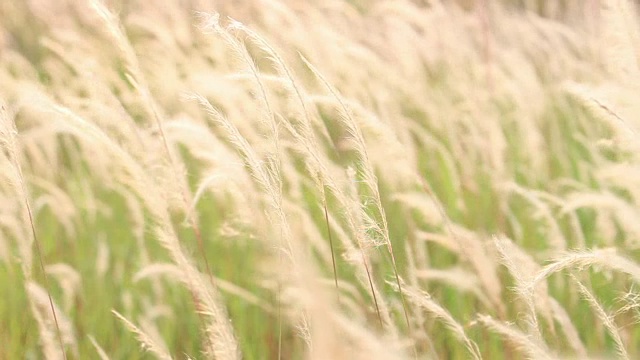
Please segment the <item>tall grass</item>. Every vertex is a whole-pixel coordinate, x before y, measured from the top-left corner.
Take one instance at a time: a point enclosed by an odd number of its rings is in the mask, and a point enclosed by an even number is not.
[[[147,359],[482,359],[633,358],[640,357],[638,315],[640,189],[637,84],[640,74],[640,27],[634,3],[626,0],[552,1],[327,1],[315,3],[290,0],[244,1],[167,0],[161,4],[115,0],[61,1],[5,1],[0,4],[0,256],[0,359]]]

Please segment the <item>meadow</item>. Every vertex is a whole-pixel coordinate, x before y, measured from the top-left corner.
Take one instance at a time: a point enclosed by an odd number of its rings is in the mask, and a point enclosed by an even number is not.
[[[312,359],[640,359],[640,80],[640,22],[634,1],[626,0],[173,0],[1,0],[0,11],[0,359]]]

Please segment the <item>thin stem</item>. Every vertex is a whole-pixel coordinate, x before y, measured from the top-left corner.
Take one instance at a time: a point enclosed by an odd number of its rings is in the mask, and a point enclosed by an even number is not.
[[[24,177],[20,165],[17,160],[14,153],[11,150],[13,163],[17,171],[22,192],[24,197],[24,201],[28,216],[31,231],[35,246],[36,254],[43,276],[44,285],[47,295],[51,312],[55,323],[57,337],[62,355],[65,360],[67,359],[61,332],[55,309],[50,290],[50,287],[44,264],[40,243],[37,234],[34,223],[34,219],[30,203],[28,197],[28,195]]]
[[[365,176],[367,179],[367,183],[370,189],[373,193],[382,226],[382,230],[391,260],[392,266],[402,303],[404,315],[409,336],[413,339],[413,333],[409,318],[407,305],[401,285],[392,244],[388,232],[388,226],[385,213],[381,201],[379,190],[375,181],[375,176],[372,171],[370,159],[368,155],[363,135],[355,120],[352,118],[350,110],[339,93],[314,66],[301,55],[302,59],[309,68],[329,91],[338,102],[347,127],[357,143],[364,168]],[[417,358],[417,351],[414,343],[413,346],[414,357]]]
[[[381,329],[383,328],[383,324],[381,315],[373,283],[368,263],[365,256],[364,251],[361,247],[361,252],[365,269],[366,271],[368,280],[371,290],[377,315]]]
[[[326,201],[326,196],[327,195],[323,194],[323,206],[328,237],[329,239],[331,255],[333,269],[334,279],[336,289],[337,299],[338,304],[340,304],[340,291],[338,283],[337,269],[334,251],[334,247],[332,234],[329,221],[328,212]]]

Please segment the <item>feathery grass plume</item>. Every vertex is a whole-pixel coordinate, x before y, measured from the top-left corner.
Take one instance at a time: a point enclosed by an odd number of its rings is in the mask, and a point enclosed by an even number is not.
[[[406,262],[405,268],[407,272],[407,283],[416,288],[420,288],[425,284],[417,275],[418,264],[424,264],[421,266],[429,267],[430,262],[427,256],[427,251],[417,240],[413,235],[416,231],[417,227],[410,215],[403,209],[401,213],[406,214],[407,238],[404,244],[404,251]],[[426,329],[422,328],[418,325],[414,333],[416,346],[420,346],[420,344],[426,344],[425,348],[429,349],[432,356],[435,355],[435,346]],[[415,324],[426,324],[425,313],[418,311],[413,313]]]
[[[128,211],[131,230],[131,232],[137,242],[140,253],[141,260],[143,264],[148,264],[150,255],[145,240],[145,235],[147,223],[146,215],[144,209],[144,204],[140,202],[135,191],[131,191],[126,187],[116,183],[112,188],[117,193],[121,195],[125,201],[126,207]],[[101,266],[97,266],[97,269],[104,269],[108,264],[96,262],[96,265],[103,265]],[[106,261],[109,259],[103,259]]]
[[[329,116],[322,113],[330,109],[336,109],[338,121],[335,125],[340,125],[342,121],[340,117],[343,112],[340,107],[346,106],[351,113],[352,118],[358,121],[358,126],[363,135],[371,136],[372,140],[367,143],[367,147],[370,152],[369,157],[372,167],[387,166],[389,171],[382,173],[380,181],[395,189],[406,188],[420,180],[411,164],[411,153],[407,151],[408,147],[400,141],[398,131],[403,130],[384,121],[382,114],[378,114],[367,108],[358,101],[342,97],[341,102],[331,93],[328,95],[310,95],[304,94],[304,98],[309,104],[309,111],[322,105],[321,117]],[[310,146],[306,144],[306,148],[315,148],[318,141],[312,136],[309,144],[315,146]],[[344,141],[349,143],[344,145],[344,150],[352,150],[353,146],[348,137]],[[330,131],[333,124],[329,123],[325,123],[320,129]],[[305,64],[310,61],[302,55],[298,54]],[[399,119],[398,123],[410,122],[410,119]],[[301,132],[311,132],[311,127],[307,126],[309,130]],[[323,132],[324,137],[331,136]],[[317,114],[312,119],[318,120]],[[389,164],[389,160],[393,160],[393,164]],[[391,172],[395,174],[387,174]]]
[[[162,208],[162,197],[144,196],[148,188],[153,188],[152,182],[147,176],[145,170],[137,160],[113,139],[93,123],[75,113],[73,110],[55,103],[44,94],[34,94],[25,95],[31,105],[49,116],[54,115],[51,119],[54,126],[53,130],[57,134],[66,134],[71,135],[88,148],[94,149],[98,148],[111,156],[113,161],[109,162],[111,175],[116,177],[123,184],[130,187],[144,200],[146,206],[152,211]],[[101,164],[100,160],[104,159],[95,158],[90,164],[94,165]],[[95,166],[97,171],[104,170]]]
[[[453,224],[442,208],[441,212],[447,234],[445,235],[423,232],[418,232],[418,239],[435,243],[459,255],[467,261],[473,269],[476,277],[482,288],[485,297],[489,299],[492,303],[492,307],[496,308],[499,314],[504,314],[506,310],[502,301],[502,289],[500,280],[497,275],[497,265],[493,260],[494,256],[485,245],[483,239],[479,239],[477,235],[472,231],[461,226]],[[428,194],[432,194],[427,186],[425,189]]]
[[[229,208],[225,209],[225,214],[237,213],[238,217],[245,217],[245,221],[255,216],[250,209],[243,209],[242,205],[249,201],[250,196],[259,196],[255,191],[251,179],[240,159],[232,149],[227,148],[223,140],[217,137],[204,122],[190,117],[167,122],[166,128],[171,141],[181,145],[202,163],[202,170],[197,183],[187,217],[198,213],[197,206],[206,195],[212,195],[218,201],[228,203]]]
[[[497,265],[495,261],[495,255],[489,246],[489,240],[482,236],[462,227],[449,224],[449,232],[459,244],[460,252],[465,257],[476,273],[480,283],[486,295],[492,302],[498,313],[502,316],[506,311],[504,305],[501,300],[502,294],[501,282],[497,274]]]
[[[89,340],[96,350],[97,353],[100,359],[101,360],[110,360],[109,356],[107,355],[105,351],[98,343],[92,335],[88,335]]]
[[[379,190],[377,179],[374,173],[371,162],[368,156],[366,143],[358,125],[352,117],[349,109],[339,94],[316,68],[307,61],[304,61],[306,65],[331,93],[339,103],[340,119],[347,129],[359,158],[358,168],[363,179],[364,185],[368,188],[371,193],[375,208],[377,212],[378,218],[371,224],[383,241],[386,246],[390,256],[393,271],[399,291],[402,303],[406,324],[410,337],[412,337],[412,327],[409,317],[409,310],[406,305],[400,281],[400,277],[391,241],[389,237],[388,225]],[[415,346],[413,346],[415,356],[417,357]]]
[[[476,343],[467,336],[462,325],[457,321],[453,317],[449,312],[435,301],[429,294],[414,287],[405,285],[405,291],[409,300],[421,308],[426,310],[430,314],[436,318],[441,320],[447,328],[451,330],[458,340],[462,342],[473,359],[478,360],[482,359],[482,356]],[[389,284],[395,287],[394,282]]]
[[[7,161],[3,165],[3,171],[6,175],[6,180],[7,190],[19,194],[24,199],[23,189],[20,183],[20,177],[18,169],[15,165],[16,157],[15,151],[16,131],[15,126],[10,119],[6,109],[4,103],[0,103],[0,144],[2,151],[3,159]],[[26,225],[28,222],[28,216],[25,211],[20,210],[20,217],[3,217],[3,224],[8,234],[13,231],[15,239],[21,239],[18,243],[18,249],[22,263],[22,270],[26,277],[30,277],[32,272],[30,264],[32,264],[32,258],[33,236],[28,233]],[[17,203],[15,207],[17,210]]]
[[[307,282],[302,290],[306,292],[306,301],[303,302],[306,317],[309,322],[310,337],[312,346],[309,347],[311,356],[317,359],[343,357],[344,350],[353,346],[360,351],[364,351],[370,344],[351,344],[349,339],[344,337],[342,331],[336,331],[334,319],[326,314],[342,314],[341,300],[334,297],[335,288],[331,291],[326,287],[320,287],[321,281],[315,280],[319,277],[316,262],[310,260],[314,257],[310,252],[307,244],[299,243],[295,250],[299,253],[297,257],[302,260],[302,276]],[[304,236],[311,231],[315,232],[321,229],[314,229],[311,219],[304,221],[308,216],[307,212],[299,208],[297,204],[288,205],[297,209],[288,211],[294,221],[296,233],[303,237],[314,237],[314,235]],[[395,343],[396,337],[385,337],[385,341]],[[330,267],[332,263],[330,259],[326,259],[323,265]],[[366,330],[362,330],[377,334],[377,329]],[[317,246],[319,251],[324,245],[326,249],[327,243]],[[324,258],[330,258],[329,254],[324,254]],[[314,240],[308,240],[312,245]]]
[[[570,347],[572,348],[578,358],[587,358],[587,350],[579,334],[578,330],[573,323],[566,309],[561,305],[559,301],[553,298],[550,298],[550,305],[554,318],[560,326]]]
[[[505,341],[515,347],[515,349],[519,351],[525,355],[527,359],[543,360],[546,359],[554,359],[555,357],[549,350],[544,347],[540,347],[540,344],[534,340],[528,335],[522,332],[518,329],[508,324],[497,321],[491,317],[486,315],[479,315],[472,325],[478,323],[491,331],[501,335]]]
[[[0,222],[2,229],[3,237],[6,237],[7,242],[2,245],[7,247],[7,251],[3,256],[10,262],[14,260],[12,242],[9,240],[16,239],[28,239],[25,241],[17,241],[17,245],[18,251],[17,258],[21,265],[21,269],[24,274],[32,271],[31,266],[26,266],[32,262],[26,263],[24,259],[32,259],[32,254],[31,250],[28,246],[29,232],[20,219],[24,216],[18,215],[20,209],[19,204],[15,203],[16,198],[7,196],[2,199],[5,204],[10,204],[12,199],[14,202],[10,213],[8,205],[4,210],[2,216],[0,216]],[[10,193],[15,193],[12,189]]]
[[[274,309],[262,299],[239,286],[220,278],[215,278],[216,283],[220,290],[224,291],[241,299],[251,304],[259,307],[267,313],[275,313],[276,310]],[[134,282],[138,282],[147,279],[163,275],[168,276],[177,281],[181,281],[182,273],[175,264],[154,263],[146,266],[134,275],[133,280]]]
[[[439,246],[448,251],[453,253],[462,255],[461,252],[461,247],[460,243],[453,238],[451,236],[433,232],[421,231],[417,231],[416,234],[418,240],[423,242],[432,243]]]
[[[616,315],[624,313],[630,311],[638,312],[640,309],[640,294],[637,293],[636,287],[632,285],[624,294],[620,296],[618,300],[626,304],[618,310],[615,314]],[[637,313],[636,318],[640,313]]]
[[[635,161],[632,160],[628,162],[616,163],[605,165],[595,174],[601,183],[606,184],[613,192],[616,189],[623,189],[628,193],[629,197],[627,200],[629,204],[637,204],[640,200],[640,189],[638,185],[640,181],[640,168],[632,165]]]
[[[426,194],[417,191],[415,192],[400,192],[392,195],[391,199],[396,201],[402,204],[406,207],[416,211],[420,213],[420,221],[435,226],[441,225],[443,221],[439,206],[434,199]]]
[[[394,337],[380,336],[375,329],[368,329],[355,319],[346,317],[339,311],[331,293],[328,289],[319,286],[314,263],[311,259],[311,255],[304,244],[296,243],[294,249],[296,258],[300,260],[300,266],[299,270],[301,278],[306,279],[307,284],[287,288],[289,294],[296,299],[293,303],[299,303],[304,311],[300,311],[300,330],[307,344],[307,356],[311,359],[344,358],[380,358],[385,355],[381,354],[380,344],[385,343],[388,348],[383,354],[395,358],[402,354],[402,346],[398,343],[399,339]],[[291,215],[292,224],[300,224],[293,212],[288,211]],[[295,234],[299,233],[298,227],[305,224],[294,225]],[[368,340],[376,338],[376,347]],[[352,332],[357,329],[358,335]],[[340,320],[344,318],[346,323]]]
[[[567,199],[548,192],[526,188],[513,182],[508,182],[503,185],[507,191],[514,192],[531,202],[535,207],[540,209],[543,217],[547,218],[552,231],[552,236],[558,236],[558,239],[550,239],[550,243],[554,244],[554,250],[558,251],[559,249],[566,250],[569,245],[568,240],[563,234],[559,224],[560,219],[555,219],[553,213],[550,208],[554,207],[559,209],[559,215],[568,217],[572,231],[570,232],[576,239],[577,243],[572,247],[578,249],[582,249],[586,247],[586,242],[584,232],[580,225],[579,219],[577,215],[574,211],[564,211]]]
[[[347,195],[337,188],[332,190],[338,197],[341,204],[346,207],[344,215],[347,222],[348,229],[343,229],[333,215],[329,217],[329,224],[333,228],[337,238],[339,239],[344,247],[343,257],[347,263],[354,267],[355,276],[361,287],[367,290],[374,305],[375,314],[381,329],[391,325],[390,318],[386,304],[382,304],[382,311],[386,311],[384,317],[381,312],[381,307],[378,303],[380,293],[373,280],[369,257],[367,253],[371,241],[367,239],[367,235],[362,229],[359,213],[360,205],[356,198],[358,193],[352,188],[356,186],[352,175],[348,175],[350,179],[349,183],[352,196]],[[340,286],[343,291],[345,286]],[[348,169],[347,173],[352,173]],[[389,328],[394,332],[393,328]]]
[[[348,168],[347,173],[349,181],[351,200],[351,206],[348,210],[352,215],[347,217],[354,232],[357,249],[352,249],[351,256],[352,262],[361,261],[363,270],[370,289],[380,327],[393,332],[397,331],[393,324],[390,310],[386,301],[382,296],[374,280],[372,273],[371,261],[368,253],[370,249],[376,246],[375,241],[367,234],[366,227],[363,223],[362,217],[367,215],[362,210],[362,205],[358,198],[358,191],[355,170],[352,168]]]
[[[79,272],[68,264],[62,263],[58,263],[56,264],[52,264],[46,265],[45,269],[50,278],[56,280],[62,290],[64,308],[67,313],[71,311],[74,305],[74,301],[81,289],[82,284],[81,282],[82,278]]]
[[[339,304],[342,313],[347,314],[355,321],[359,321],[364,324],[367,324],[368,316],[371,310],[363,306],[367,301],[360,292],[360,284],[341,279],[339,285],[342,292],[341,301],[338,303],[336,298],[336,304]],[[323,278],[318,281],[325,288],[335,287],[334,280],[333,278]]]
[[[334,285],[333,289],[335,300],[339,300],[339,293],[337,297],[335,293],[337,291],[336,284],[337,278],[332,273],[335,256],[331,256],[332,245],[327,242],[327,235],[323,225],[329,224],[328,217],[328,212],[324,215],[325,219],[325,224],[319,225],[310,213],[307,207],[300,206],[298,202],[294,200],[292,201],[287,201],[287,206],[290,210],[288,211],[291,215],[296,217],[296,233],[300,237],[304,239],[309,248],[314,254],[316,259],[315,263],[322,268],[328,270],[332,275]],[[322,214],[325,210],[320,205],[317,211]]]
[[[590,307],[593,310],[603,323],[615,342],[617,352],[620,358],[625,360],[630,359],[629,355],[623,342],[618,328],[613,319],[604,309],[592,293],[572,274],[569,275],[578,287],[579,291]]]
[[[211,348],[207,355],[220,359],[226,359],[230,360],[239,358],[239,351],[237,342],[225,308],[221,302],[217,289],[210,285],[210,279],[205,280],[190,261],[178,243],[176,234],[170,224],[167,213],[163,215],[168,218],[156,225],[155,234],[159,241],[169,252],[173,260],[183,273],[182,280],[196,299],[196,305],[201,315],[208,319],[205,330],[207,340]]]
[[[218,358],[232,359],[237,357],[237,345],[225,311],[220,305],[216,289],[210,284],[203,283],[197,270],[184,253],[173,228],[171,218],[168,212],[169,207],[163,193],[136,160],[97,127],[74,113],[70,109],[54,104],[43,98],[41,106],[66,120],[60,124],[60,131],[66,131],[77,136],[83,141],[92,141],[93,146],[99,145],[112,154],[119,162],[114,164],[122,167],[123,174],[111,173],[116,176],[121,176],[121,181],[130,186],[144,202],[148,210],[154,218],[153,231],[157,240],[169,253],[172,259],[184,273],[183,280],[190,292],[201,301],[202,308],[201,314],[210,320],[206,329],[213,352],[217,354]]]
[[[611,99],[611,95],[605,97],[606,93],[600,94],[603,92],[581,84],[572,83],[568,83],[564,86],[567,92],[583,104],[594,114],[606,122],[614,131],[614,135],[621,144],[624,144],[623,148],[627,148],[637,151],[638,147],[637,139],[640,133],[635,122],[631,121],[627,116],[635,116],[633,112],[629,110],[634,110],[634,108],[628,110],[622,113],[619,108],[615,106],[615,100]],[[635,90],[632,87],[627,90]]]
[[[5,108],[4,101],[0,99],[0,144],[11,159],[15,179],[16,191],[24,203],[23,217],[25,221],[24,226],[30,225],[31,234],[28,242],[19,248],[23,249],[22,254],[26,256],[22,259],[25,278],[29,279],[31,287],[27,286],[27,290],[31,290],[31,296],[29,297],[34,315],[40,325],[40,333],[42,337],[43,353],[48,357],[56,357],[61,353],[61,358],[66,360],[67,357],[62,332],[51,293],[43,258],[42,248],[37,235],[34,216],[32,209],[25,179],[18,159],[16,139],[17,134],[14,119],[11,119],[7,109]],[[31,246],[35,246],[37,260],[40,266],[42,273],[46,296],[55,328],[60,352],[52,348],[51,344],[54,340],[49,335],[50,331],[41,314],[36,313],[37,289],[35,284],[31,282],[32,275],[31,268]]]
[[[364,326],[343,315],[336,312],[330,312],[324,315],[329,317],[334,328],[328,333],[340,333],[342,347],[334,349],[335,358],[343,358],[363,360],[372,359],[386,360],[387,359],[399,360],[408,359],[401,349],[402,344],[395,342],[391,342],[384,338],[381,339],[379,335],[374,333]],[[309,357],[312,359],[324,359],[321,357]]]
[[[298,261],[294,255],[294,246],[291,227],[283,205],[282,181],[278,164],[278,154],[264,165],[258,158],[251,146],[234,125],[217,110],[211,104],[207,99],[199,95],[193,95],[189,97],[198,102],[205,110],[216,124],[225,130],[229,140],[240,153],[257,183],[267,195],[267,201],[275,218],[270,218],[274,228],[279,234],[279,254],[283,254],[294,269],[290,276],[294,284],[304,284],[298,273],[299,267]],[[282,343],[279,339],[278,352],[280,358]],[[306,322],[302,322],[300,326],[307,327]],[[278,339],[282,338],[280,329]],[[278,319],[281,316],[279,311]],[[303,314],[302,319],[306,319]],[[305,330],[303,334],[309,332]],[[280,282],[278,288],[280,289]]]
[[[549,206],[543,200],[543,195],[538,190],[537,192],[523,187],[515,183],[507,183],[505,186],[506,190],[521,197],[529,202],[537,211],[531,215],[534,218],[542,218],[547,224],[549,228],[549,233],[548,238],[553,251],[561,252],[567,249],[567,244],[558,222]]]
[[[240,57],[254,79],[265,114],[264,117],[271,130],[271,136],[275,148],[275,152],[268,163],[269,165],[268,172],[273,182],[273,186],[277,187],[277,192],[275,200],[277,210],[283,208],[282,200],[283,192],[280,136],[279,131],[279,124],[273,111],[266,92],[265,87],[261,79],[259,70],[249,54],[245,45],[233,37],[228,31],[235,29],[241,29],[252,37],[253,33],[242,26],[239,22],[232,20],[227,29],[223,29],[219,23],[219,15],[215,14],[206,19],[204,29],[211,28],[223,37],[226,43],[228,43],[238,57]],[[283,212],[279,210],[279,215],[281,226],[288,226],[286,218]],[[279,359],[281,355],[282,335],[281,329],[279,332]],[[284,243],[290,241],[281,235],[281,247],[285,248]],[[280,299],[280,288],[279,286],[277,297],[278,307],[282,306]],[[336,288],[337,288],[337,275],[334,260],[334,272]],[[286,248],[289,252],[293,251],[291,243],[287,243]],[[279,328],[282,329],[280,312],[280,308],[278,314]],[[333,247],[331,252],[333,260]],[[279,257],[281,262],[283,257]]]
[[[607,191],[600,194],[599,193],[583,192],[572,195],[567,199],[561,211],[563,213],[572,212],[580,208],[592,208],[598,212],[600,223],[598,229],[608,236],[609,241],[605,244],[610,246],[614,245],[610,239],[614,238],[617,231],[616,227],[622,228],[625,234],[627,245],[630,248],[638,248],[640,245],[640,226],[635,219],[639,214],[638,209],[632,204],[611,192]],[[616,224],[607,226],[606,219],[615,219]]]
[[[243,159],[257,183],[267,195],[267,201],[276,218],[274,220],[274,227],[278,229],[280,245],[279,253],[283,253],[296,270],[297,268],[297,262],[293,254],[293,247],[291,229],[283,207],[282,196],[282,186],[279,169],[263,165],[247,141],[240,133],[237,128],[216,109],[211,104],[208,100],[200,95],[195,94],[186,97],[188,99],[193,100],[199,103],[210,116],[215,123],[224,129],[229,140],[241,155]],[[293,277],[298,277],[294,271]],[[272,160],[271,164],[275,164]]]
[[[428,282],[436,282],[446,284],[461,292],[467,292],[471,294],[479,300],[481,304],[487,308],[493,307],[492,303],[484,292],[475,274],[460,267],[450,267],[445,269],[415,269],[416,275],[420,280],[424,280]]]
[[[123,54],[127,63],[128,72],[126,75],[129,81],[138,92],[144,101],[150,115],[152,116],[160,136],[164,151],[172,170],[174,177],[174,186],[180,191],[182,198],[182,209],[186,215],[193,214],[189,211],[192,202],[190,190],[187,183],[180,178],[181,170],[166,136],[162,118],[159,111],[159,107],[154,100],[148,85],[145,79],[134,50],[121,27],[116,16],[109,11],[100,0],[91,0],[91,5],[106,25],[108,31]],[[196,217],[192,216],[186,219],[192,230],[197,241],[208,276],[214,288],[213,276],[206,253],[201,230]]]
[[[122,56],[126,66],[127,71],[126,76],[131,85],[136,89],[143,100],[148,114],[157,124],[165,145],[167,144],[164,135],[161,123],[161,118],[156,104],[148,87],[143,73],[138,60],[138,57],[116,15],[111,12],[101,0],[90,0],[90,4],[95,13],[104,25],[107,33]],[[168,146],[166,150],[171,155]]]
[[[291,248],[291,238],[288,232],[290,227],[286,226],[286,216],[282,208],[282,190],[279,177],[273,175],[273,171],[264,166],[251,146],[234,125],[203,96],[195,94],[185,95],[185,99],[196,101],[209,115],[216,125],[220,126],[226,133],[228,139],[240,154],[250,170],[253,177],[268,196],[269,205],[276,213],[283,226],[283,237],[286,245],[285,249]],[[292,255],[287,255],[290,259]]]
[[[424,240],[435,240],[442,245],[466,258],[475,269],[479,280],[486,294],[486,296],[494,305],[497,309],[499,314],[504,314],[505,310],[503,305],[500,300],[501,296],[501,286],[500,281],[497,276],[494,264],[490,263],[490,256],[479,241],[474,241],[474,236],[472,232],[454,224],[448,216],[443,205],[436,197],[432,187],[428,182],[422,180],[420,183],[423,190],[432,200],[440,214],[445,229],[448,234],[449,239],[445,236],[435,235],[422,232],[420,234]],[[477,256],[481,254],[486,256]]]
[[[338,278],[333,239],[328,219],[327,199],[325,189],[332,182],[327,174],[326,167],[323,163],[321,155],[317,152],[318,146],[312,125],[313,125],[306,103],[306,96],[296,82],[290,69],[275,49],[261,36],[237,21],[232,20],[227,29],[240,31],[247,34],[252,41],[262,50],[268,54],[282,80],[281,84],[285,86],[296,98],[300,106],[301,117],[300,126],[295,125],[284,119],[280,121],[306,151],[306,165],[320,194],[321,202],[325,217],[325,224],[329,241],[334,279],[338,302],[340,291],[338,284]],[[259,71],[247,53],[246,47],[236,44],[233,48],[239,48],[240,54],[249,68],[259,89],[272,129],[272,135],[276,144],[276,148],[279,154],[278,135],[278,123],[269,103]],[[228,42],[234,43],[229,34],[222,30],[216,21],[215,26],[218,31],[223,33]]]
[[[273,140],[277,152],[279,149],[279,125],[277,121],[268,97],[266,88],[263,82],[263,76],[260,72],[255,62],[249,53],[244,43],[239,40],[230,33],[229,31],[242,25],[231,19],[232,24],[225,28],[221,26],[219,22],[220,15],[216,13],[211,14],[199,13],[202,23],[201,28],[206,32],[212,31],[220,35],[225,42],[248,70],[250,76],[258,89],[259,97],[261,101],[260,104],[265,113],[261,119],[267,122],[272,132]]]
[[[71,238],[75,236],[75,226],[74,221],[78,215],[78,211],[70,195],[53,183],[44,179],[34,178],[29,182],[44,192],[34,203],[33,206],[34,214],[38,214],[44,208],[48,206],[56,218],[63,228],[66,236]]]
[[[611,248],[588,251],[577,251],[568,253],[558,258],[551,263],[545,266],[532,277],[524,284],[518,287],[518,291],[523,293],[526,296],[531,296],[540,282],[544,281],[553,274],[566,269],[573,269],[582,270],[588,267],[595,269],[614,271],[628,275],[635,283],[640,283],[640,267],[634,262],[616,253],[616,249]]]
[[[512,351],[508,342],[537,347],[548,355],[587,357],[586,347],[596,355],[615,346],[594,309],[574,298],[578,286],[566,288],[565,274],[583,266],[613,280],[598,289],[598,300],[605,304],[639,278],[635,260],[585,249],[612,245],[623,255],[637,251],[639,194],[637,101],[638,49],[637,19],[629,3],[618,0],[497,0],[488,11],[471,1],[330,1],[304,4],[293,0],[232,1],[166,0],[161,8],[145,1],[0,1],[0,95],[16,110],[15,121],[21,130],[16,147],[43,249],[54,250],[55,265],[45,267],[62,311],[75,301],[83,306],[69,313],[77,335],[77,357],[116,357],[136,352],[139,342],[103,311],[115,307],[152,338],[160,327],[170,355],[178,357],[227,358],[242,357],[410,359],[409,344],[414,343],[420,357],[473,357],[466,349],[449,349],[452,344],[464,344],[463,335],[476,342],[484,358],[534,357],[535,350]],[[36,314],[46,322],[50,346],[55,350],[54,327],[44,301],[31,316],[30,301],[20,269],[39,274],[13,159],[6,151],[0,151],[0,286],[10,297],[0,305],[0,322],[10,324],[10,332],[0,327],[0,359],[41,354]],[[217,250],[214,278],[205,274],[203,261],[184,240],[194,238],[192,221],[197,221],[208,250]],[[631,359],[639,352],[630,343],[639,334],[630,309],[614,318]],[[213,10],[239,20],[221,21],[215,38],[204,33],[194,12]],[[235,128],[231,131],[206,113],[197,102],[180,101],[182,92],[201,94]],[[489,312],[500,325],[517,322],[502,332],[481,327],[459,329],[466,319]],[[591,253],[597,258],[561,265],[564,255],[545,267],[536,263],[569,248]],[[508,287],[523,281],[534,305],[514,302]],[[604,3],[599,32],[583,14],[598,2]],[[543,343],[538,343],[523,321],[530,312],[537,314]],[[503,244],[502,259],[487,234],[504,234],[514,242]],[[575,328],[582,308],[598,329]],[[430,312],[414,301],[414,292],[439,306]],[[104,351],[99,353],[83,333],[94,333]],[[277,341],[276,304],[280,307],[282,337]],[[281,240],[286,215],[291,247]],[[506,330],[514,330],[523,338],[503,341]],[[528,283],[547,270],[551,271],[528,290]],[[323,70],[319,79],[305,62]],[[395,292],[392,275],[404,293]],[[411,333],[404,326],[408,314]]]
[[[307,358],[314,359],[339,358],[344,355],[340,355],[349,344],[340,330],[336,328],[329,314],[334,313],[336,304],[332,301],[328,291],[318,283],[315,267],[309,252],[303,244],[297,243],[293,250],[296,258],[300,260],[298,271],[301,278],[306,279],[307,283],[287,289],[294,298],[294,304],[300,304],[301,310],[298,316],[297,329],[307,346]],[[292,224],[297,224],[296,217],[292,214]],[[298,230],[296,225],[293,230]]]
[[[504,237],[494,237],[494,243],[501,257],[501,261],[507,268],[516,281],[516,288],[526,286],[526,280],[534,275],[539,271],[539,267],[533,259],[510,240]],[[529,309],[530,321],[529,332],[537,341],[542,342],[542,335],[537,315],[537,311],[541,311],[543,315],[548,322],[553,333],[555,333],[551,311],[549,307],[549,300],[548,289],[545,282],[535,289],[535,294],[527,294],[532,296],[522,297]],[[526,294],[519,294],[521,296]]]
[[[160,359],[165,360],[169,360],[173,359],[169,352],[164,343],[158,343],[157,339],[151,337],[122,315],[116,311],[112,309],[112,313],[132,332],[136,335],[142,346],[143,350],[148,351],[152,353]]]
[[[537,320],[536,311],[540,311],[548,324],[553,335],[555,335],[555,327],[554,320],[558,322],[570,345],[575,352],[581,357],[586,357],[586,349],[579,337],[576,329],[567,313],[557,300],[550,296],[546,282],[536,286],[536,288],[529,298],[523,298],[529,308],[529,312],[533,322],[532,326],[534,333],[539,342],[542,338]],[[523,250],[506,237],[502,236],[498,237],[494,237],[494,242],[501,256],[501,260],[517,282],[514,290],[518,293],[518,289],[527,286],[527,281],[537,274],[541,270],[541,266]],[[519,293],[520,297],[525,294]]]
[[[47,359],[66,359],[67,352],[60,352],[60,344],[56,344],[56,336],[65,345],[70,346],[73,356],[77,356],[76,340],[72,323],[54,303],[51,311],[50,297],[44,288],[32,281],[27,281],[25,287],[27,292],[32,313],[38,324],[43,356]],[[54,312],[57,316],[53,317]]]

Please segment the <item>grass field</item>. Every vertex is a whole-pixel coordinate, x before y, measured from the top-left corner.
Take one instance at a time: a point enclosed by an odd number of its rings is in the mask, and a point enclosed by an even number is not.
[[[640,28],[634,2],[621,0],[449,0],[327,0],[171,0],[152,2],[133,0],[1,0],[0,13],[0,359],[599,359],[640,357],[640,105]]]

